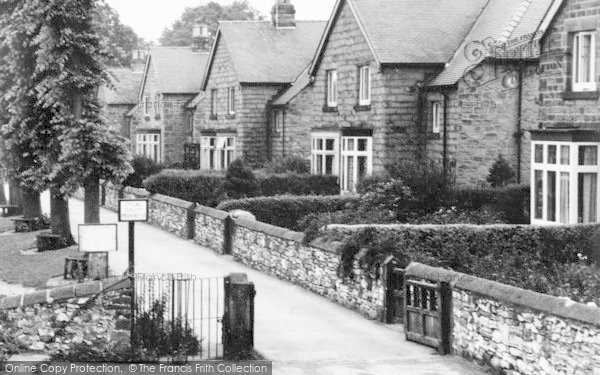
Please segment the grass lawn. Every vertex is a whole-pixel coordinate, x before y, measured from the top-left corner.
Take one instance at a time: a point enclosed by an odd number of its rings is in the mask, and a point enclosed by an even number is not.
[[[9,231],[14,230],[14,224],[11,220],[10,221],[11,217],[1,217],[0,215],[0,233],[6,232]]]
[[[19,251],[34,248],[36,235],[41,232],[31,232],[33,233],[15,234],[0,236],[0,280],[8,283],[21,284],[26,287],[40,288],[44,287],[48,279],[57,276],[62,275],[64,267],[64,258],[68,255],[75,255],[77,252],[77,246],[55,251],[44,252],[33,255],[23,255]]]

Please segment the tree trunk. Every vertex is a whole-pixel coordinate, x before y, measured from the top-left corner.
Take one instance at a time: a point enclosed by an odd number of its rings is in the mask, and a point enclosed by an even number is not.
[[[84,186],[85,190],[84,203],[84,222],[87,224],[91,224],[100,223],[100,203],[99,199],[100,189],[99,179],[95,177],[91,177],[86,180]]]
[[[9,183],[9,204],[22,208],[22,203],[21,190],[18,182],[16,179],[12,179]]]
[[[23,209],[23,214],[24,218],[38,218],[42,216],[41,208],[40,193],[36,191],[29,189],[25,188],[21,188],[22,203]]]
[[[5,182],[4,178],[0,177],[0,205],[3,205],[8,203],[5,192]]]
[[[51,192],[51,228],[52,234],[61,235],[66,241],[67,245],[71,245],[75,243],[71,232],[69,214],[68,201],[63,194],[61,194],[56,188],[52,188],[50,194]]]

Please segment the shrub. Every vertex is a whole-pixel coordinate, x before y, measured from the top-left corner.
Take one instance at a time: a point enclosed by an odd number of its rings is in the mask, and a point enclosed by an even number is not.
[[[251,169],[245,165],[241,159],[236,159],[229,165],[223,187],[224,197],[232,199],[238,199],[248,197],[253,197],[259,195],[259,187],[255,176]]]
[[[217,208],[226,211],[230,211],[238,209],[250,212],[255,215],[256,219],[262,222],[296,231],[300,230],[298,223],[299,219],[311,213],[328,212],[332,212],[341,210],[357,203],[359,198],[355,196],[277,196],[273,197],[261,197],[236,200],[230,200],[222,202]]]
[[[267,174],[261,173],[257,175],[260,191],[262,196],[288,195],[334,195],[339,193],[339,186],[337,176],[302,174],[289,173],[285,174]]]
[[[454,207],[443,208],[435,212],[426,214],[422,216],[415,216],[409,220],[410,224],[434,224],[438,225],[457,224],[474,224],[478,225],[495,224],[504,224],[505,222],[500,214],[491,209],[481,208],[477,210],[461,210]]]
[[[144,180],[150,176],[158,173],[164,168],[153,160],[145,157],[140,156],[136,156],[132,161],[132,165],[134,172],[128,176],[124,182],[123,180],[123,185],[132,187],[141,188]]]
[[[378,210],[400,219],[404,219],[415,206],[415,202],[414,195],[401,179],[393,179],[383,182],[376,182],[372,184],[367,192],[361,195],[361,199],[360,208],[364,210]]]
[[[273,174],[293,173],[302,174],[308,174],[311,172],[310,167],[310,160],[307,159],[300,156],[288,156],[284,158],[278,158],[265,164],[265,172]]]
[[[505,222],[513,224],[527,224],[530,222],[529,215],[530,187],[528,185],[512,185],[497,189],[489,188],[464,188],[456,189],[451,193],[448,202],[449,206],[455,206],[460,209],[475,210],[479,210],[485,206],[489,206],[502,217]]]
[[[503,157],[502,155],[499,155],[489,171],[489,176],[488,174],[487,180],[491,185],[493,187],[503,187],[509,184],[514,182],[516,174],[512,167],[509,164]]]
[[[144,181],[144,187],[150,192],[154,194],[161,194],[213,207],[218,203],[218,196],[222,190],[225,178],[222,172],[208,171],[165,170],[158,174],[151,176]]]

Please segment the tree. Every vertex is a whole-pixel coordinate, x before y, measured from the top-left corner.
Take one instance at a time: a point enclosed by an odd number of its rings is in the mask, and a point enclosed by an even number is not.
[[[507,185],[515,181],[515,177],[516,175],[513,169],[509,164],[503,157],[502,155],[499,155],[489,171],[489,176],[488,174],[487,180],[491,185],[493,187],[502,187]]]
[[[213,30],[217,29],[219,20],[258,20],[264,18],[245,0],[237,0],[229,5],[223,6],[216,2],[212,1],[204,5],[191,8],[187,7],[179,20],[175,21],[171,27],[164,30],[160,39],[160,44],[164,46],[191,46],[193,26],[196,23],[204,24]]]

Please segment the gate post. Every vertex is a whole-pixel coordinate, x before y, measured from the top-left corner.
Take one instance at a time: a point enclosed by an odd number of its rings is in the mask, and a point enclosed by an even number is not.
[[[440,282],[441,315],[441,344],[439,348],[439,353],[442,355],[450,354],[452,349],[451,341],[452,323],[452,288],[448,282]]]
[[[225,280],[223,328],[223,353],[225,359],[241,359],[248,358],[253,349],[254,339],[254,301],[255,291],[254,284],[249,282],[246,274],[230,274]]]

